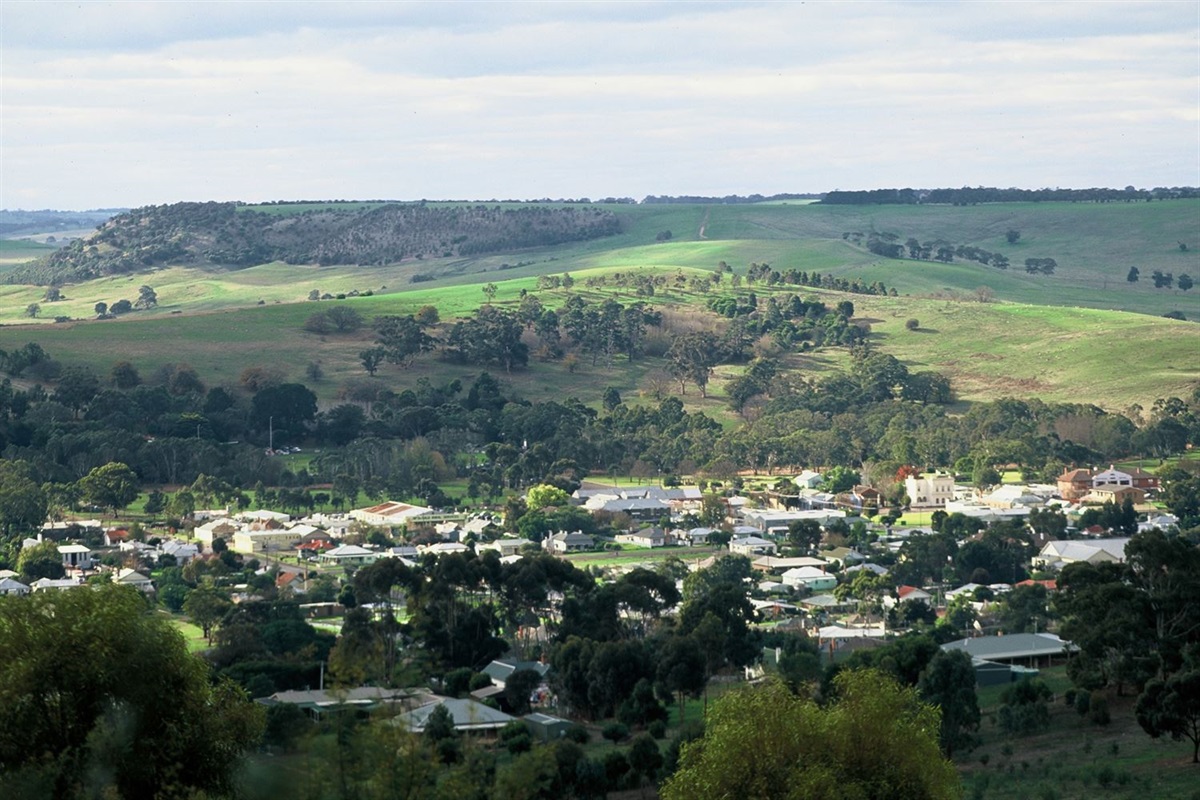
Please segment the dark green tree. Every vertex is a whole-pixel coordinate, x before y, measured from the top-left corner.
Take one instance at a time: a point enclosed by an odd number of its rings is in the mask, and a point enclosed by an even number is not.
[[[975,689],[976,677],[971,657],[962,651],[953,652],[939,651],[922,674],[918,686],[922,699],[939,707],[941,711],[939,741],[943,751],[948,758],[953,756],[954,752],[962,747],[970,745],[973,740],[972,732],[978,729],[981,718]]]

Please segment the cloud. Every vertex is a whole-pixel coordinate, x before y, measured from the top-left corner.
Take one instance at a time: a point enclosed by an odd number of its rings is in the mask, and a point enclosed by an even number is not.
[[[6,2],[0,5],[4,137],[0,146],[0,204],[69,207],[166,202],[178,199],[277,199],[301,197],[508,197],[796,191],[900,185],[1150,185],[1200,183],[1196,20],[1185,4],[703,3],[127,3],[68,5]]]

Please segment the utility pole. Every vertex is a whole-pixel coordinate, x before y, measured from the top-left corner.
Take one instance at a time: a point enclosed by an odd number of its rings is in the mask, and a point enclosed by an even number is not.
[[[273,443],[273,415],[269,417],[269,441],[268,450],[273,454],[274,450]]]

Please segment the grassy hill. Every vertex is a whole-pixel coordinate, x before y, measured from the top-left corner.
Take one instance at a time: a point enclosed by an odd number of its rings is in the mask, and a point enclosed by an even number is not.
[[[828,206],[800,203],[745,205],[605,205],[621,219],[621,232],[609,237],[503,254],[412,259],[384,266],[314,266],[271,263],[234,271],[176,266],[148,273],[108,276],[63,287],[64,301],[43,303],[44,286],[0,285],[0,348],[9,349],[35,339],[64,363],[89,363],[103,373],[118,359],[130,359],[146,376],[165,363],[188,362],[210,383],[234,384],[246,366],[272,366],[301,381],[310,362],[319,363],[327,378],[316,388],[324,401],[333,401],[345,380],[365,377],[356,354],[371,343],[371,333],[319,336],[301,330],[307,317],[329,305],[306,301],[310,292],[374,295],[341,300],[369,318],[377,314],[410,313],[425,304],[436,305],[444,321],[471,312],[483,302],[482,283],[496,283],[498,303],[515,302],[521,290],[536,292],[536,276],[569,271],[581,281],[589,275],[645,270],[673,274],[711,271],[723,260],[742,273],[751,261],[888,284],[900,297],[842,295],[795,286],[778,290],[855,302],[858,318],[871,324],[874,344],[917,369],[934,369],[951,377],[958,396],[969,401],[1011,394],[1092,402],[1111,409],[1189,391],[1200,379],[1200,325],[1160,318],[1170,308],[1200,320],[1200,290],[1154,289],[1148,277],[1154,269],[1200,278],[1200,200],[1141,203],[1023,203],[971,206]],[[648,359],[632,365],[619,360],[610,368],[532,362],[528,371],[508,377],[530,399],[573,394],[594,401],[606,385],[649,398],[661,389],[661,361]],[[949,263],[881,258],[843,238],[843,233],[872,231],[976,246],[1009,255],[1014,267],[1004,270],[959,260]],[[473,374],[479,370],[448,365],[429,357],[405,371],[389,366],[379,379],[392,387]],[[136,298],[143,282],[156,288],[160,306],[117,320],[93,321],[95,303]],[[844,367],[846,354],[833,350],[788,357],[793,368],[813,373]],[[0,242],[0,270],[46,251],[35,245]],[[288,204],[250,208],[279,218],[324,211],[324,204]],[[688,404],[722,413],[721,378],[737,372],[733,367],[719,369],[710,400],[687,397]],[[700,306],[706,297],[674,290],[651,300],[659,306]],[[1020,265],[1027,257],[1055,257],[1056,274],[1029,276]],[[999,303],[969,302],[980,285],[990,287]],[[1144,278],[1135,285],[1124,280],[1129,266],[1137,264]],[[42,320],[32,321],[23,315],[29,303],[40,303]],[[566,297],[558,290],[541,297],[552,308]],[[625,303],[635,296],[610,285],[606,290]],[[1004,239],[1009,228],[1022,232],[1015,245]],[[918,331],[905,330],[907,319],[920,321]],[[341,204],[368,211],[376,204]],[[55,316],[78,321],[53,324]]]
[[[1088,402],[1116,410],[1135,402],[1148,406],[1157,397],[1187,394],[1200,379],[1200,325],[1127,312],[926,298],[851,295],[800,288],[800,295],[822,297],[829,305],[848,298],[856,305],[856,318],[871,326],[874,344],[918,370],[934,370],[949,375],[960,399],[979,400],[1011,395]],[[145,376],[166,363],[188,362],[209,383],[236,384],[242,370],[255,365],[279,369],[291,379],[306,382],[305,367],[318,362],[327,378],[314,388],[325,401],[332,401],[345,380],[366,377],[356,355],[373,341],[371,333],[316,335],[302,330],[308,315],[342,302],[369,319],[375,315],[412,313],[424,304],[436,305],[444,321],[470,312],[485,300],[477,284],[458,283],[320,303],[302,301],[310,286],[332,291],[367,288],[362,271],[271,265],[194,281],[194,270],[159,272],[155,282],[163,307],[114,320],[0,327],[0,348],[11,349],[34,339],[63,363],[87,363],[103,373],[118,359],[131,360]],[[572,372],[560,362],[531,361],[529,369],[503,377],[530,399],[576,397],[595,402],[608,384],[632,397],[641,393],[649,399],[662,385],[662,360],[647,358],[633,364],[618,359],[610,368],[582,360]],[[440,381],[477,374],[479,368],[450,365],[428,355],[407,370],[387,366],[377,379],[395,389],[424,378]],[[53,311],[90,310],[95,297],[136,296],[137,279],[119,277],[69,288],[68,301],[52,304]],[[837,349],[787,357],[789,366],[814,376],[846,366],[846,354]],[[726,417],[720,383],[740,368],[722,366],[712,384],[709,400],[686,396],[687,405]],[[667,325],[679,325],[704,298],[686,291],[653,298],[656,306],[678,309]],[[536,278],[497,281],[496,303],[515,303],[521,289],[536,291]],[[553,307],[565,300],[565,291],[541,292],[543,302]],[[625,303],[634,299],[631,291],[583,291],[592,297],[610,293]],[[574,273],[581,282],[594,272],[584,270]],[[916,318],[918,330],[906,330],[906,321]],[[760,296],[785,289],[756,288]],[[0,295],[0,302],[11,303],[10,293]]]

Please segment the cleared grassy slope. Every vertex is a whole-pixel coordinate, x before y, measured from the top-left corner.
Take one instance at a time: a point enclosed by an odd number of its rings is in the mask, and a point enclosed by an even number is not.
[[[917,370],[930,369],[949,375],[960,398],[974,401],[1008,395],[1086,402],[1117,410],[1135,402],[1148,406],[1157,397],[1186,394],[1200,379],[1200,325],[1137,314],[1004,303],[981,303],[904,297],[888,298],[799,290],[802,295],[822,295],[830,304],[846,298],[855,303],[858,318],[870,322],[876,344]],[[120,320],[0,327],[0,348],[9,349],[34,339],[64,363],[87,363],[104,373],[116,359],[130,359],[146,376],[164,363],[187,362],[209,383],[235,384],[244,367],[269,366],[282,370],[290,379],[305,381],[305,366],[317,361],[328,377],[316,390],[331,402],[344,379],[365,377],[356,355],[371,343],[370,331],[347,335],[318,336],[301,330],[307,316],[336,302],[343,302],[369,318],[378,313],[411,313],[424,304],[437,305],[444,320],[474,310],[484,299],[477,285],[459,285],[341,301],[284,303],[192,314],[135,314]],[[530,399],[575,395],[586,401],[597,401],[605,386],[614,385],[627,396],[650,388],[662,374],[662,363],[653,359],[592,367],[585,358],[572,374],[561,364],[532,361],[528,370],[504,377]],[[410,385],[420,378],[440,381],[475,375],[480,369],[451,366],[427,356],[407,371],[388,366],[378,379],[393,389]],[[792,356],[790,365],[814,376],[845,366],[845,354],[835,349],[812,356]],[[689,393],[687,404],[723,414],[720,382],[738,368],[721,368],[710,389],[713,396],[705,402]],[[497,302],[514,302],[521,289],[534,290],[535,280],[529,278],[498,282]],[[657,305],[694,304],[703,299],[683,292],[653,299]],[[546,304],[557,307],[566,295],[561,290],[544,296]],[[159,281],[159,293],[169,309],[171,290]],[[306,294],[305,284],[288,284],[292,297]],[[235,298],[246,285],[221,286]],[[920,330],[905,330],[909,318],[920,320]],[[319,272],[327,278],[341,272]],[[592,273],[579,271],[580,281]],[[770,291],[758,286],[760,296]]]

